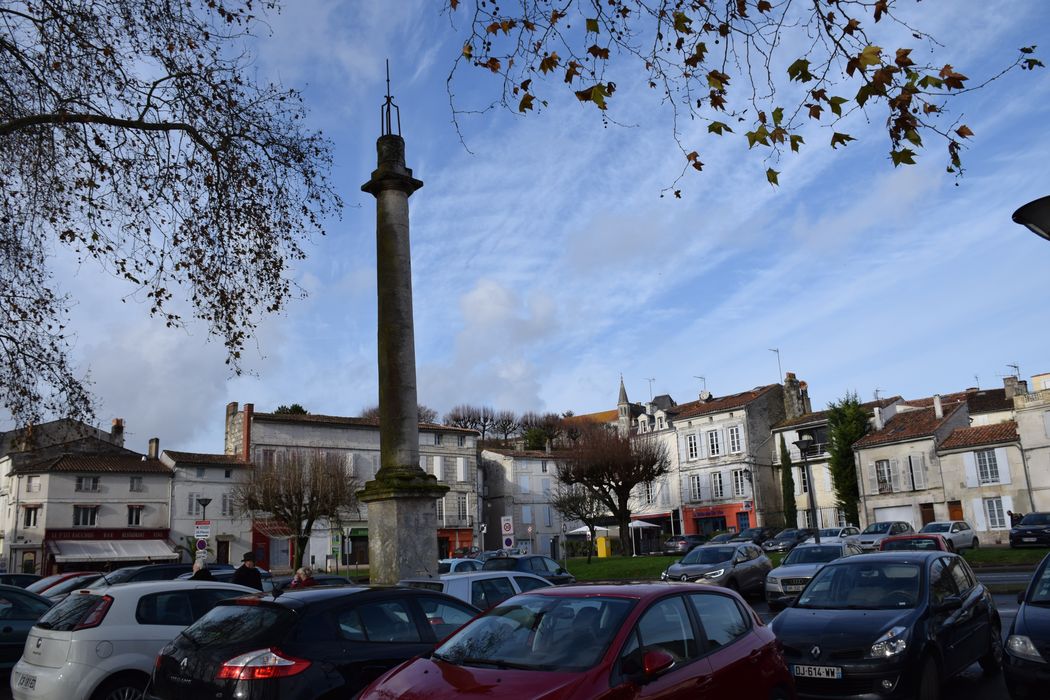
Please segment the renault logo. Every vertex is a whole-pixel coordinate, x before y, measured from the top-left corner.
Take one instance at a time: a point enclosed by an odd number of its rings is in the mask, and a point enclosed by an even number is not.
[[[815,646],[809,651],[813,659],[818,659],[821,654],[821,650],[819,646]]]

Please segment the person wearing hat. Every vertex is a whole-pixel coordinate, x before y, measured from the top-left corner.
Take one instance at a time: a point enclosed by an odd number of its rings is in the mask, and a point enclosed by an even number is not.
[[[261,574],[255,566],[255,558],[253,553],[250,551],[244,554],[242,558],[242,565],[236,569],[232,578],[232,583],[246,586],[262,591],[263,589]]]

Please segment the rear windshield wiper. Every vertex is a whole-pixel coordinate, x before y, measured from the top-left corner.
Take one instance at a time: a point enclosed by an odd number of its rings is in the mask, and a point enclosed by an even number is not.
[[[196,640],[186,634],[184,630],[179,630],[178,636],[183,638],[190,642],[194,649],[200,649],[200,643]]]

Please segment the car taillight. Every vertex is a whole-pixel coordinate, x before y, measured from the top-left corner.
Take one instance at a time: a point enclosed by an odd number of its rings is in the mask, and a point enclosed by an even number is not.
[[[114,600],[111,596],[105,595],[100,598],[85,616],[80,623],[74,626],[73,631],[96,627],[103,621]]]
[[[218,679],[243,680],[260,680],[291,676],[301,673],[311,665],[310,661],[289,656],[275,648],[255,650],[242,654],[223,663],[216,677]]]

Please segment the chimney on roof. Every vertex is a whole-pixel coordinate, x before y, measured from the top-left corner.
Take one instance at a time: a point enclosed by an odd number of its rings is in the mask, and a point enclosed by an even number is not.
[[[1004,377],[1004,381],[1005,397],[1011,400],[1014,396],[1028,393],[1027,380],[1021,380],[1017,377],[1012,375]]]
[[[800,381],[800,392],[802,400],[804,413],[812,413],[811,401],[808,392],[808,383],[804,381]]]
[[[787,372],[783,384],[783,399],[785,411],[785,418],[792,419],[801,416],[804,412],[804,402],[801,388],[801,384],[794,372]]]
[[[124,443],[124,420],[121,418],[114,418],[112,421],[112,425],[110,433],[110,441],[115,445],[123,447]]]
[[[940,394],[936,394],[933,398],[933,404],[935,417],[939,420],[944,416],[942,403]]]
[[[148,456],[153,459],[157,459],[159,456],[159,438],[153,437],[148,442]]]
[[[254,405],[250,403],[245,403],[243,413],[243,428],[242,432],[243,438],[242,456],[245,462],[251,462],[251,427],[254,410]]]
[[[884,421],[881,407],[876,405],[873,411],[874,425],[875,431],[881,431],[884,427]]]

